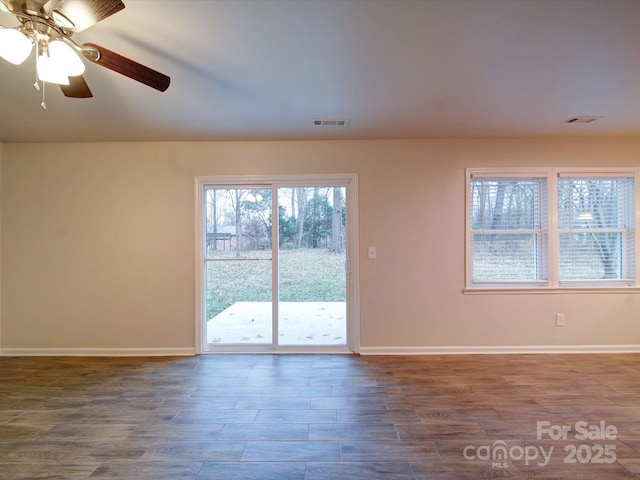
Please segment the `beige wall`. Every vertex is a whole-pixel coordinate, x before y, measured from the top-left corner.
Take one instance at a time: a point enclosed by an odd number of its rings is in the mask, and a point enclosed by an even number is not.
[[[1,215],[2,208],[1,207],[2,203],[1,202],[1,183],[2,161],[3,145],[4,144],[0,143],[0,354],[3,343],[2,342],[2,297],[1,293],[2,289],[1,282],[2,275],[1,274]]]
[[[329,173],[355,173],[359,174],[361,338],[362,347],[510,346],[545,345],[640,345],[640,296],[625,294],[464,295],[464,168],[486,166],[640,166],[640,139],[552,139],[214,143],[4,144],[1,182],[2,348],[186,348],[194,346],[195,285],[194,248],[194,179],[195,175]],[[554,326],[555,312],[566,313],[566,328]],[[366,246],[377,245],[378,259],[366,260]]]

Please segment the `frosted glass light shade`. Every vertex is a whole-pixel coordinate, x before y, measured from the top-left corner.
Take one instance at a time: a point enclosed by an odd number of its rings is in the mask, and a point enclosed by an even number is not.
[[[45,54],[39,56],[36,63],[38,79],[42,81],[52,83],[64,85],[69,85],[69,80],[67,75],[62,71],[61,71],[52,58]]]
[[[76,52],[66,43],[60,40],[50,41],[48,46],[49,56],[51,60],[54,64],[56,69],[67,77],[72,76],[78,76],[83,74],[86,67]]]
[[[0,29],[0,56],[11,63],[18,65],[24,62],[31,52],[32,46],[32,42],[30,38],[18,30],[5,28],[6,29]]]

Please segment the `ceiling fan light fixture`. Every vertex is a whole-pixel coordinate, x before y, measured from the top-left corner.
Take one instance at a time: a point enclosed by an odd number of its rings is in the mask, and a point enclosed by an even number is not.
[[[66,77],[83,75],[86,67],[76,52],[68,44],[61,40],[55,40],[50,42],[49,43],[48,50],[49,56],[55,67],[59,72],[63,73]]]
[[[15,28],[6,28],[0,24],[0,56],[12,63],[18,65],[26,61],[35,45],[36,81],[32,84],[35,90],[42,91],[43,99],[41,106],[45,109],[45,83],[60,84],[63,95],[72,98],[89,98],[93,96],[83,76],[85,69],[84,57],[94,63],[162,92],[166,90],[170,83],[170,77],[121,55],[93,43],[85,43],[81,45],[71,38],[73,34],[78,33],[122,10],[125,6],[122,0],[0,0],[0,15],[4,12],[13,16],[22,24]]]
[[[27,59],[31,52],[33,44],[32,39],[22,32],[16,29],[2,28],[4,29],[0,29],[0,56],[9,62],[16,65],[20,65]]]
[[[53,59],[45,52],[44,52],[38,56],[36,64],[38,78],[40,81],[62,85],[69,85],[69,78],[59,67]]]

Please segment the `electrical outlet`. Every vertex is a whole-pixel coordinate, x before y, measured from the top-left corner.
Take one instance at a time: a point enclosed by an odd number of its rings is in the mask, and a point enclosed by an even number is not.
[[[565,314],[561,313],[557,313],[556,316],[556,326],[559,327],[564,327],[565,325]]]

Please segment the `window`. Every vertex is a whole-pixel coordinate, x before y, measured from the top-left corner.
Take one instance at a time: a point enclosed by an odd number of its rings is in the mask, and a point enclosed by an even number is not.
[[[468,169],[467,177],[467,287],[473,289],[490,288],[623,287],[636,286],[636,234],[634,222],[636,209],[635,188],[635,172],[623,171],[617,172],[590,170],[581,172],[544,169],[533,171],[511,171],[496,169]]]
[[[476,285],[543,285],[547,284],[546,254],[548,229],[546,215],[546,178],[504,178],[479,176],[471,179],[471,220],[472,264],[473,280]]]
[[[635,271],[634,212],[634,200],[633,177],[580,177],[560,176],[558,180],[559,279],[560,284],[580,282],[609,282],[620,281],[624,284],[634,283]]]

